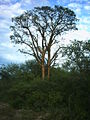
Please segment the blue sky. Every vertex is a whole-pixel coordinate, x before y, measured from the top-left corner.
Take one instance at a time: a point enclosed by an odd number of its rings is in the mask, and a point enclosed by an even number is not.
[[[21,14],[26,10],[32,9],[33,7],[38,6],[43,6],[47,5],[53,7],[51,6],[58,5],[59,5],[67,7],[71,9],[76,13],[77,17],[78,18],[80,19],[78,24],[77,26],[79,30],[74,32],[71,32],[66,35],[64,35],[64,39],[67,44],[69,41],[70,40],[76,39],[81,40],[85,40],[90,39],[90,0],[0,0],[0,64],[5,64],[13,62],[17,63],[20,62],[24,62],[25,60],[31,58],[29,57],[24,55],[18,52],[18,48],[21,46],[15,46],[10,42],[10,38],[9,37],[11,33],[10,28],[9,28],[12,23],[11,20],[12,17],[17,16]]]

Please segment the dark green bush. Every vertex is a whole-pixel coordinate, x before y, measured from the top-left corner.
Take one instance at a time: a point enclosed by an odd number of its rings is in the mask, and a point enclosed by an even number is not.
[[[89,120],[90,118],[90,83],[89,76],[86,76],[80,73],[74,72],[69,72],[65,71],[60,68],[51,68],[51,73],[50,80],[47,80],[47,78],[44,80],[40,80],[42,79],[38,76],[40,75],[35,75],[30,71],[27,70],[27,68],[24,68],[25,66],[20,67],[21,71],[15,70],[15,68],[7,79],[4,76],[4,78],[0,80],[0,102],[5,102],[9,103],[12,107],[16,109],[20,109],[31,110],[41,112],[41,111],[45,113],[48,112],[49,114],[47,118],[47,120],[51,120],[60,118],[60,120]],[[9,71],[11,69],[10,67]],[[8,69],[7,72],[8,74]]]
[[[58,106],[59,107],[61,103],[63,98],[62,97],[60,94],[62,93],[59,90],[58,85],[57,87],[56,83],[52,82],[54,83],[47,81],[35,80],[33,81],[29,84],[24,82],[23,83],[19,83],[13,86],[9,91],[9,98],[10,96],[9,100],[10,99],[9,103],[13,106],[17,108],[22,108],[31,109],[29,108],[36,110],[44,110],[48,108],[49,110],[49,108],[53,108]]]
[[[84,80],[79,78],[78,80],[73,79],[61,80],[58,79],[56,82],[56,80],[48,81],[49,80],[45,81],[45,80],[43,81],[36,79],[29,83],[28,85],[28,82],[23,81],[13,85],[11,89],[9,89],[8,94],[9,99],[9,103],[15,108],[20,109],[31,109],[35,111],[59,111],[62,116],[63,117],[67,120],[66,118],[76,120],[84,120],[89,118],[90,116],[89,114],[90,110],[90,95],[89,97],[90,89],[90,84],[89,80]],[[60,112],[61,110],[65,113]]]

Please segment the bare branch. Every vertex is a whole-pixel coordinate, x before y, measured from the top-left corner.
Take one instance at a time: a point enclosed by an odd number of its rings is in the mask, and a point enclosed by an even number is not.
[[[53,55],[50,61],[51,65],[53,62],[54,61],[55,61],[58,56],[58,53],[61,47],[59,47]]]

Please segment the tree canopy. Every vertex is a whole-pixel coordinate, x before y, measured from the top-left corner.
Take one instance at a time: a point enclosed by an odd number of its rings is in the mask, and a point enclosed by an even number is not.
[[[40,7],[36,7],[33,9],[25,12],[19,16],[12,18],[13,25],[11,27],[11,31],[12,29],[13,33],[10,37],[13,43],[18,44],[24,45],[24,48],[19,51],[25,54],[32,55],[37,61],[41,67],[42,69],[42,77],[44,80],[45,74],[45,66],[49,67],[48,68],[48,79],[50,75],[50,67],[51,65],[55,65],[56,60],[58,56],[59,50],[60,52],[59,37],[67,31],[72,30],[76,30],[76,24],[77,20],[76,16],[74,12],[68,8],[67,8],[60,6],[55,6],[52,8],[48,6],[44,6]],[[57,46],[57,48],[55,48],[53,53],[51,56],[53,46]]]

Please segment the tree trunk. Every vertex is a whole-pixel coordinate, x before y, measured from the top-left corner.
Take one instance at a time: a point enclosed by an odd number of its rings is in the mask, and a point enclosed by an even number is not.
[[[44,80],[45,76],[45,68],[43,63],[42,65],[42,80]]]
[[[45,76],[45,69],[44,60],[45,54],[43,52],[42,57],[42,67],[41,65],[42,69],[42,80],[44,80]]]
[[[50,78],[50,66],[48,66],[48,81]]]
[[[48,51],[48,81],[50,78],[50,48]]]

